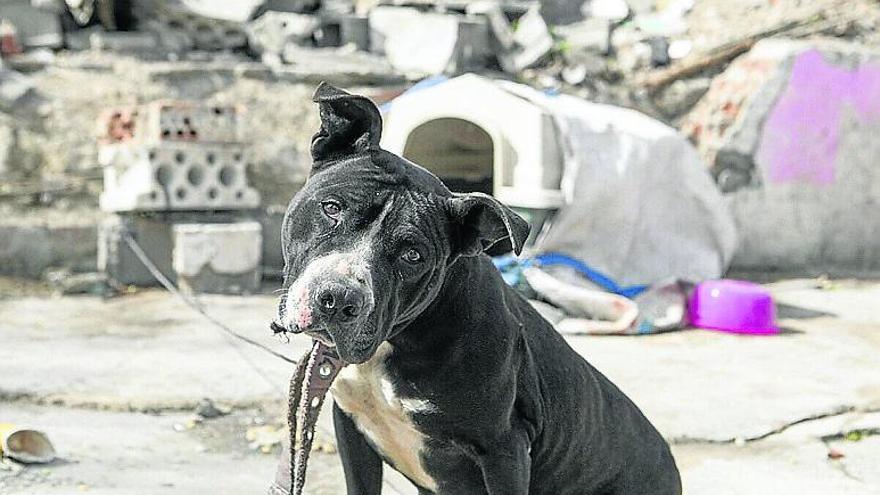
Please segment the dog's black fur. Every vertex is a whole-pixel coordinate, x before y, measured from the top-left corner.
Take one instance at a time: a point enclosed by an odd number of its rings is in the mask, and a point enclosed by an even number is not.
[[[489,196],[452,194],[432,173],[380,148],[381,116],[371,101],[322,84],[315,94],[323,123],[312,144],[314,165],[309,181],[290,203],[283,229],[286,287],[290,287],[314,259],[361,244],[369,246],[369,283],[332,282],[346,286],[337,296],[364,290],[350,305],[352,316],[342,321],[316,306],[315,294],[327,292],[316,282],[304,290],[306,333],[335,344],[342,359],[356,366],[372,359],[382,341],[393,348],[383,367],[398,396],[429,400],[433,410],[408,414],[415,428],[426,438],[420,457],[424,469],[436,483],[436,493],[511,495],[540,494],[680,494],[680,476],[666,442],[637,408],[614,384],[580,357],[523,297],[505,284],[483,250],[506,239],[518,253],[530,229],[525,221]],[[350,415],[337,406],[334,412],[337,437],[349,494],[369,495],[381,493],[383,452],[367,439]],[[289,301],[281,303],[281,314],[291,310]],[[285,465],[277,484],[284,486]],[[422,486],[419,493],[435,493]]]

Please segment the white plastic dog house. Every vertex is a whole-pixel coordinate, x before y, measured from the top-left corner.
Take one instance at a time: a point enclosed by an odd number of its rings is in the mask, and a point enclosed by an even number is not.
[[[464,75],[430,87],[406,93],[394,100],[385,118],[382,145],[386,149],[425,167],[440,177],[453,190],[459,192],[479,191],[491,194],[510,206],[529,209],[555,209],[562,205],[563,196],[559,188],[563,167],[560,135],[552,116],[538,105],[508,92],[492,81],[473,75]]]

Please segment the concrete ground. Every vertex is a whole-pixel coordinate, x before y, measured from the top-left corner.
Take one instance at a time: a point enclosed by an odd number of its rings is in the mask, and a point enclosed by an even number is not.
[[[282,406],[291,365],[220,334],[186,306],[161,291],[143,291],[107,300],[94,297],[54,297],[35,287],[4,291],[0,282],[0,421],[32,426],[50,434],[61,460],[46,466],[26,466],[0,460],[0,494],[118,494],[263,493],[273,475],[283,419]],[[782,335],[771,337],[741,337],[698,329],[647,337],[570,337],[571,345],[627,392],[673,445],[688,494],[880,494],[880,312],[880,282],[791,280],[769,284],[779,303]],[[273,296],[244,297],[203,296],[206,309],[236,329],[294,358],[303,353],[309,342],[298,338],[289,343],[271,337],[267,325],[275,310]],[[341,471],[332,440],[332,428],[324,416],[316,442],[322,448],[312,456],[307,494],[344,494]],[[226,416],[198,421],[192,411],[205,396],[231,412]],[[415,490],[388,468],[386,493],[415,494]]]

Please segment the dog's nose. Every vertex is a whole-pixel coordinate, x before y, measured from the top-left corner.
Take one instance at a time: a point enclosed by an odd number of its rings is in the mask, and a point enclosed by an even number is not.
[[[340,323],[344,323],[349,322],[355,319],[363,312],[366,302],[366,298],[362,290],[344,285],[335,284],[319,290],[316,294],[315,301],[317,310],[323,314],[332,321]]]

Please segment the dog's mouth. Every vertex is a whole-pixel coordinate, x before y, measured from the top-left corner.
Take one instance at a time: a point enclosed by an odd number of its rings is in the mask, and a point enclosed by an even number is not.
[[[320,342],[326,346],[332,348],[336,347],[336,343],[335,340],[328,330],[324,329],[312,329],[302,332],[305,334]]]
[[[367,361],[375,351],[380,342],[376,340],[377,336],[375,330],[371,331],[364,329],[360,331],[355,331],[351,328],[331,328],[323,324],[317,325],[313,324],[304,330],[296,325],[286,326],[277,320],[270,323],[270,328],[274,334],[304,334],[326,346],[334,349],[345,362],[352,364],[357,364]],[[352,337],[351,333],[357,334]]]

